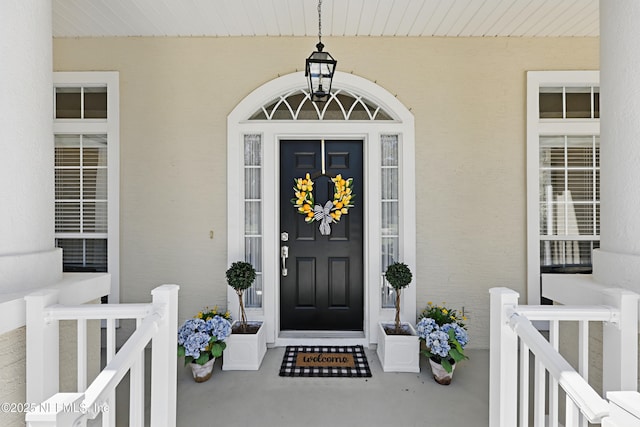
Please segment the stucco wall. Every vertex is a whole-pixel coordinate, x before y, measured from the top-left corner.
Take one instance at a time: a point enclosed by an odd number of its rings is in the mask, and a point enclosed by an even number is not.
[[[25,327],[0,335],[0,383],[2,386],[0,389],[0,403],[14,403],[25,402],[26,398],[26,373],[25,354],[26,350]],[[20,426],[24,426],[24,414],[0,411],[0,425],[9,427]]]
[[[419,309],[431,301],[466,309],[473,347],[488,348],[488,288],[505,285],[519,291],[525,303],[526,257],[525,116],[526,70],[598,69],[598,39],[545,39],[337,38],[326,38],[326,48],[338,61],[338,69],[368,78],[395,94],[416,116],[417,205],[417,300]],[[121,132],[121,301],[147,301],[151,289],[161,283],[180,283],[180,320],[190,316],[204,305],[226,305],[226,211],[226,116],[254,88],[276,77],[301,69],[317,40],[310,38],[111,38],[54,40],[54,70],[59,71],[115,70],[120,72]],[[209,230],[214,230],[214,240],[209,239]]]

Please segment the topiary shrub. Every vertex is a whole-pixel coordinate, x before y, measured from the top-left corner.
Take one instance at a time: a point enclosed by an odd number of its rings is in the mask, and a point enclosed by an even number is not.
[[[243,299],[244,291],[252,285],[256,277],[256,273],[254,268],[250,263],[242,261],[233,262],[231,266],[226,272],[226,278],[228,283],[236,292],[239,298],[241,317],[241,325],[244,330],[246,330],[247,322]]]
[[[401,289],[407,287],[411,282],[412,278],[412,274],[408,266],[403,263],[396,262],[389,265],[385,273],[385,278],[396,291],[396,297],[395,306],[396,310],[395,321],[395,327],[397,332],[401,329],[400,316],[400,301]]]

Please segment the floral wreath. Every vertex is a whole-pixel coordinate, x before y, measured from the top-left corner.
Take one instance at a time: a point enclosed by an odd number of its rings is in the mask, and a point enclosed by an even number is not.
[[[308,172],[304,178],[294,178],[294,186],[293,188],[295,197],[291,201],[298,213],[305,216],[305,223],[311,223],[315,221],[320,221],[319,229],[322,235],[329,235],[331,232],[330,224],[339,222],[342,215],[348,214],[348,210],[354,206],[352,202],[355,197],[352,191],[353,178],[343,179],[340,174],[330,180],[334,183],[334,190],[333,199],[326,202],[323,206],[319,204],[315,204],[313,193],[313,187],[314,183],[310,177]]]

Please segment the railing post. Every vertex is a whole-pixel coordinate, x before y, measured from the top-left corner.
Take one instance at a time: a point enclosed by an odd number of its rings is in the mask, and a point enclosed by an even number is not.
[[[491,288],[490,293],[490,366],[489,425],[493,427],[512,427],[517,425],[517,382],[518,340],[517,335],[508,324],[508,309],[516,309],[519,293],[507,288]]]
[[[155,427],[176,427],[177,359],[177,331],[178,309],[178,285],[163,285],[156,288],[152,291],[154,310],[162,310],[163,316],[158,331],[152,342],[151,381],[151,425]]]
[[[58,290],[45,289],[25,296],[26,306],[26,402],[35,403],[40,403],[59,392],[59,322],[55,320],[45,319],[45,307],[58,303]]]
[[[638,294],[621,288],[611,288],[605,290],[605,303],[619,309],[620,315],[617,323],[605,323],[603,327],[603,392],[618,391],[637,391],[638,331]]]

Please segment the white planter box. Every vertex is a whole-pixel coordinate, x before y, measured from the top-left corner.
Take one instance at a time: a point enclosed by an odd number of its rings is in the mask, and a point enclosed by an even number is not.
[[[226,341],[227,346],[223,354],[223,359],[222,370],[258,370],[266,352],[266,328],[263,322],[248,322],[251,323],[260,323],[261,326],[256,334],[230,334]]]
[[[412,335],[387,335],[384,330],[383,323],[378,323],[378,339],[377,354],[381,363],[384,372],[420,372],[420,368],[419,364],[420,358],[420,345],[419,338],[415,330],[411,324],[403,323],[403,326],[408,326],[411,331]],[[385,325],[394,325],[392,323]]]

